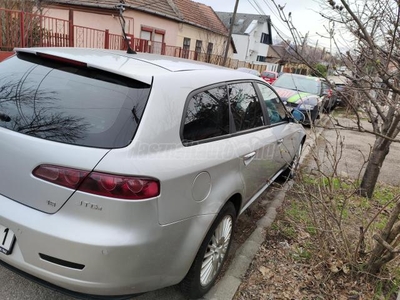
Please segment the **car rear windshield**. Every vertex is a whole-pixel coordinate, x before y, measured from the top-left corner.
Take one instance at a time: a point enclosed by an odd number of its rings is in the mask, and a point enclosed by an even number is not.
[[[265,77],[273,79],[277,77],[275,73],[268,72],[264,72],[263,71],[262,76]]]
[[[65,60],[61,62],[39,57],[35,55],[21,53],[0,64],[0,126],[20,133],[47,140],[77,145],[101,148],[118,148],[127,146],[132,140],[139,124],[151,89],[149,85],[114,74],[90,68]]]

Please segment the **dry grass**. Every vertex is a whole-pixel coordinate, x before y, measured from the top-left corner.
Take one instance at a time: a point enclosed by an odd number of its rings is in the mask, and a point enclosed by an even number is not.
[[[250,299],[388,299],[396,299],[400,280],[399,260],[394,260],[384,269],[378,277],[374,277],[364,272],[364,265],[374,244],[372,234],[380,230],[385,223],[393,198],[400,193],[400,189],[380,184],[375,192],[374,198],[369,200],[357,196],[354,192],[355,182],[338,179],[329,181],[318,178],[302,177],[287,195],[275,221],[266,233],[266,239],[255,258],[233,300]],[[367,231],[364,238],[360,240],[360,227]]]

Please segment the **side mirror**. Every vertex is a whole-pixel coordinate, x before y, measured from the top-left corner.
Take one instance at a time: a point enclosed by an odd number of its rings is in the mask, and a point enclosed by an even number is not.
[[[293,109],[291,113],[292,116],[294,120],[295,120],[301,123],[305,121],[306,117],[305,116],[301,111],[297,109]]]

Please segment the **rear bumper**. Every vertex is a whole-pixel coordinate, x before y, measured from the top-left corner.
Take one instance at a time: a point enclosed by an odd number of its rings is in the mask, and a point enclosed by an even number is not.
[[[110,199],[103,199],[105,203],[99,203],[103,208],[102,212],[87,210],[81,207],[76,208],[76,203],[71,198],[57,214],[49,215],[29,208],[4,197],[0,196],[0,224],[9,228],[16,234],[16,241],[11,255],[0,254],[0,259],[11,266],[49,283],[76,292],[97,295],[119,295],[140,293],[175,284],[181,281],[189,269],[197,250],[215,215],[209,215],[192,218],[164,226],[158,224],[157,199],[134,203],[115,201],[110,205],[105,204]]]

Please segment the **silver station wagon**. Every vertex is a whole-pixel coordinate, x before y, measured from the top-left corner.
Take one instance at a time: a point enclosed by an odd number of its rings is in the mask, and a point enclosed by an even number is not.
[[[264,80],[250,74],[186,60],[148,54],[128,54],[122,51],[64,48],[16,49],[16,55],[0,64],[0,247],[0,260],[4,266],[26,273],[58,287],[83,294],[112,296],[140,293],[180,283],[183,291],[191,298],[200,297],[212,287],[227,256],[236,219],[278,176],[292,176],[305,139],[305,131],[286,110],[276,93]]]

